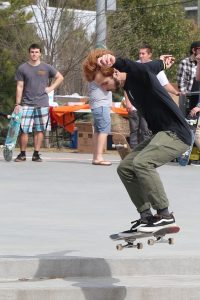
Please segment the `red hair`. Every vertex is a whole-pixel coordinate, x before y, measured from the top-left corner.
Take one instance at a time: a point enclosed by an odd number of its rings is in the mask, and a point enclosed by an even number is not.
[[[96,50],[92,50],[86,58],[83,63],[83,72],[86,79],[89,82],[93,81],[95,77],[96,73],[100,71],[105,77],[110,76],[112,76],[114,72],[114,69],[112,68],[105,67],[101,67],[98,65],[97,64],[97,59],[102,56],[106,54],[113,54],[112,51],[105,49],[94,49]]]

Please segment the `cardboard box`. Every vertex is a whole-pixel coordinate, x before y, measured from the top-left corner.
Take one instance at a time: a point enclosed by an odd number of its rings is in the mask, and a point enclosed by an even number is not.
[[[92,153],[93,151],[93,143],[92,139],[93,135],[93,128],[92,123],[88,122],[77,122],[76,125],[78,133],[78,148],[77,148],[79,152],[86,153]]]

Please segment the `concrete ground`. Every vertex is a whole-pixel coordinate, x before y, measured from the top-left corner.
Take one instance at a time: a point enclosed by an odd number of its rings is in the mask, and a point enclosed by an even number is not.
[[[200,206],[199,167],[191,166],[181,167],[174,163],[158,168],[171,204],[170,208],[175,214],[177,224],[181,227],[180,233],[175,235],[175,245],[161,244],[148,246],[145,239],[143,250],[131,249],[116,251],[116,243],[109,239],[109,234],[128,229],[132,225],[129,223],[139,217],[117,175],[116,170],[119,160],[118,154],[114,152],[105,154],[105,158],[111,160],[113,164],[109,167],[91,165],[91,154],[84,154],[58,151],[54,152],[41,151],[44,162],[38,163],[31,161],[31,151],[27,155],[27,161],[23,163],[8,162],[4,161],[2,152],[0,152],[0,192],[0,278],[10,279],[28,277],[47,277],[84,276],[92,276],[91,283],[95,276],[105,276],[110,278],[113,274],[121,276],[132,276],[148,274],[152,275],[152,260],[155,270],[156,280],[162,284],[159,274],[169,274],[176,264],[176,271],[172,270],[173,276],[180,275],[190,275],[195,276],[196,288],[198,295],[191,298],[180,297],[180,299],[200,299],[200,285],[199,281],[200,271],[200,244],[199,235],[200,221],[199,214]],[[114,295],[97,298],[88,296],[82,299],[110,299],[133,299],[132,296],[123,297]],[[0,294],[0,299],[30,299],[23,296],[18,298],[7,294]],[[45,298],[44,295],[32,299],[69,299],[60,297]],[[66,263],[71,265],[69,274],[62,270]],[[9,291],[9,286],[2,283],[1,287]],[[169,285],[169,276],[164,285]],[[192,278],[187,281],[190,287]],[[142,262],[144,268],[137,266]],[[120,282],[126,281],[129,287],[129,281],[124,279]],[[180,294],[184,291],[180,285]],[[88,262],[91,267],[88,272]],[[136,278],[135,285],[140,279]],[[134,267],[129,270],[132,263]],[[63,284],[58,283],[57,288]],[[161,295],[159,299],[165,299]],[[143,286],[140,281],[139,287]],[[98,262],[95,269],[95,262]],[[139,297],[134,299],[144,299]]]
[[[163,254],[183,254],[187,253],[198,254],[200,249],[200,242],[198,238],[198,231],[200,227],[199,211],[200,207],[199,168],[194,166],[181,167],[174,163],[159,168],[159,172],[163,181],[171,203],[171,209],[175,214],[177,224],[181,226],[181,232],[175,236],[176,244],[171,247],[167,245],[157,245],[153,247],[145,247],[143,251],[127,250],[120,253],[115,251],[115,244],[108,238],[109,234],[128,229],[131,221],[137,219],[138,215],[116,173],[116,169],[120,159],[117,154],[109,154],[104,156],[114,163],[109,167],[95,166],[91,164],[91,154],[52,152],[42,152],[43,163],[36,163],[31,161],[31,154],[29,152],[26,163],[5,162],[0,152],[1,179],[0,183],[1,187],[0,212],[0,249],[1,255],[27,256],[34,255],[67,255],[93,257],[131,257],[136,255],[141,256]]]

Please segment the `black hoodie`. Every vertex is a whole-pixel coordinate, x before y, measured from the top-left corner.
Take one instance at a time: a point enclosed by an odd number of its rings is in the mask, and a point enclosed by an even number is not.
[[[176,133],[179,138],[186,144],[190,145],[192,141],[191,131],[181,111],[172,99],[166,90],[161,85],[156,76],[159,72],[163,70],[164,65],[162,60],[156,60],[143,64],[126,59],[117,58],[113,67],[122,72],[127,73],[124,89],[127,93],[129,100],[144,117],[148,124],[149,129],[155,134],[160,131],[170,131]]]

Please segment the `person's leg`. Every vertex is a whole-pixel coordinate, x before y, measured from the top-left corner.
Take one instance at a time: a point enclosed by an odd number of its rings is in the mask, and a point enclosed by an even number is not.
[[[118,168],[118,173],[131,199],[135,205],[142,218],[142,212],[149,211],[151,206],[161,215],[168,212],[169,201],[168,200],[158,173],[157,174],[156,168],[168,162],[177,157],[182,153],[187,150],[188,146],[181,141],[174,133],[160,132],[147,141],[145,141],[138,146],[124,161],[122,161]],[[147,226],[152,224],[148,222],[147,224],[135,224],[135,228],[140,231],[144,231]],[[175,222],[170,214],[167,218],[166,224]],[[152,231],[152,226],[148,226],[148,230]],[[159,220],[156,224],[161,224]]]
[[[93,135],[93,162],[102,162],[104,161],[103,156],[103,151],[104,151],[107,140],[107,135],[109,135],[105,133],[95,132]]]
[[[43,141],[44,135],[44,133],[42,132],[35,132],[34,135],[34,151],[35,151],[39,152]]]
[[[159,132],[152,138],[150,143],[136,156],[133,162],[133,170],[138,180],[143,193],[144,201],[148,203],[150,202],[153,209],[157,210],[157,215],[153,216],[155,217],[149,221],[147,225],[138,229],[138,231],[146,232],[150,232],[156,229],[157,230],[164,227],[172,226],[176,223],[173,215],[169,213],[168,206],[169,208],[169,202],[162,183],[159,175],[155,168],[163,165],[179,156],[179,155],[187,150],[189,146],[182,142],[174,133],[170,132]]]
[[[141,143],[122,160],[119,165],[117,169],[117,172],[129,195],[132,201],[139,213],[140,213],[146,210],[149,210],[151,206],[146,200],[145,202],[145,198],[143,195],[140,184],[136,175],[133,170],[133,162],[135,158],[148,144],[151,140],[149,138],[149,141],[145,141]]]
[[[139,142],[141,142],[145,140],[148,140],[152,134],[151,133],[151,132],[148,127],[148,125],[145,119],[140,115],[139,116]]]
[[[32,132],[33,120],[33,109],[32,107],[24,106],[22,108],[22,114],[21,127],[21,131],[19,139],[20,149],[21,151],[19,155],[15,158],[15,162],[21,162],[26,161],[26,150],[28,142],[28,133],[31,132]]]
[[[23,132],[21,132],[20,137],[20,142],[19,140],[20,146],[20,150],[24,152],[26,152],[26,150],[28,142],[28,134]]]
[[[131,149],[134,149],[138,144],[138,138],[139,122],[139,118],[138,114],[136,110],[133,110],[128,113],[129,122],[130,134],[130,139],[129,141]]]
[[[195,143],[199,150],[200,150],[200,117],[199,117],[197,126],[195,134]]]
[[[134,158],[133,163],[133,171],[137,178],[142,189],[142,191],[145,202],[150,202],[152,207],[156,210],[160,210],[165,208],[169,206],[169,204],[163,185],[157,172],[156,168],[165,164],[178,156],[185,151],[186,151],[189,146],[182,142],[174,133],[168,132],[160,132],[155,135],[144,149]]]
[[[92,110],[93,117],[94,121],[94,132],[95,130],[93,137],[93,158],[92,163],[96,165],[103,165],[108,166],[112,164],[108,161],[103,160],[103,152],[105,148],[105,146],[107,142],[107,137],[111,127],[110,108],[108,107],[99,107],[97,108]]]
[[[42,162],[42,160],[39,154],[40,149],[43,141],[44,135],[44,131],[49,130],[50,128],[50,123],[49,108],[47,107],[37,107],[39,108],[34,108],[34,152],[32,157],[32,161],[38,162]]]

